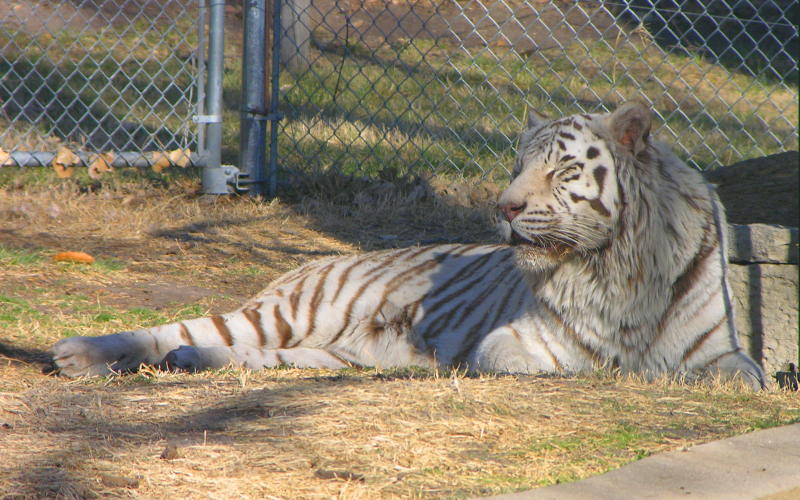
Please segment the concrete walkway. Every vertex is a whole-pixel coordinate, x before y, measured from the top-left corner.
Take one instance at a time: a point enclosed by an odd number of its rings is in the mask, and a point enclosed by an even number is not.
[[[491,497],[498,500],[588,499],[669,499],[673,498],[795,500],[800,499],[800,423],[792,425],[759,431],[678,451],[663,453],[646,458],[605,474],[580,481],[518,493]]]

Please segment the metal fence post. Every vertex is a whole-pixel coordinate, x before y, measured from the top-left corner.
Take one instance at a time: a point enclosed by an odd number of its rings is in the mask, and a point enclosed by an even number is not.
[[[197,0],[198,4],[198,18],[197,22],[198,36],[198,44],[195,55],[197,72],[196,84],[197,92],[196,115],[205,115],[206,95],[206,38],[205,29],[208,21],[206,0]],[[205,126],[199,126],[197,137],[197,152],[202,153],[206,150],[205,135],[206,133]]]
[[[266,123],[268,111],[268,99],[266,85],[266,50],[269,46],[268,39],[269,26],[267,17],[266,0],[248,0],[244,7],[244,32],[242,66],[242,88],[240,138],[240,168],[248,175],[249,195],[266,195],[265,149],[266,145]]]
[[[280,56],[282,32],[281,31],[281,18],[282,0],[272,0],[273,34],[271,57],[272,68],[270,108],[270,148],[269,171],[269,192],[271,196],[275,196],[277,189],[277,165],[278,143],[277,138],[279,124],[278,122],[283,116],[279,111],[280,66]]]
[[[206,141],[207,147],[205,154],[207,160],[202,175],[202,190],[204,194],[229,194],[227,180],[229,176],[221,166],[222,120],[223,73],[224,67],[224,16],[225,0],[210,0],[208,72],[207,115],[200,119],[206,123]]]

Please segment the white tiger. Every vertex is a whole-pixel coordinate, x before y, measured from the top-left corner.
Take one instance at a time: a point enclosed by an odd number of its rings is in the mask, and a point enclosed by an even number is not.
[[[765,386],[762,370],[741,350],[734,327],[726,271],[725,225],[722,204],[698,172],[686,166],[664,145],[649,138],[650,114],[641,104],[627,103],[611,114],[575,115],[552,122],[533,113],[521,138],[511,184],[498,199],[506,245],[453,244],[405,248],[317,260],[281,277],[241,308],[231,313],[110,335],[61,339],[52,349],[55,365],[66,376],[99,375],[135,369],[142,363],[189,370],[221,367],[230,363],[253,369],[289,364],[304,367],[338,368],[353,365],[387,367],[410,366],[459,366],[467,369],[519,373],[577,373],[608,365],[650,376],[665,373],[695,377],[713,373],[742,378],[757,388]]]

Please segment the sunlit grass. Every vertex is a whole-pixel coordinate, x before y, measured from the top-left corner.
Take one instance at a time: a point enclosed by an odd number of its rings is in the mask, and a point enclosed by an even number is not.
[[[656,114],[656,135],[677,145],[678,154],[695,166],[706,168],[797,147],[797,93],[792,87],[735,72],[690,55],[668,52],[649,41],[575,43],[564,49],[543,50],[526,59],[511,51],[454,51],[443,42],[416,40],[371,51],[351,41],[347,57],[342,61],[344,47],[327,44],[324,52],[314,52],[312,70],[299,76],[284,73],[281,84],[287,90],[284,106],[288,115],[281,131],[281,164],[287,168],[330,167],[371,175],[388,169],[402,173],[424,170],[456,170],[465,174],[504,174],[513,154],[513,144],[528,104],[551,116],[612,108],[630,97],[650,101]]]

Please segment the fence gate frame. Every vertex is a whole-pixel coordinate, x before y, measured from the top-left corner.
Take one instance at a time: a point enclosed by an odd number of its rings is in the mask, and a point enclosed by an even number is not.
[[[242,78],[240,120],[240,145],[239,166],[242,170],[241,179],[236,184],[237,190],[246,190],[252,196],[275,196],[277,187],[277,145],[279,122],[284,116],[278,111],[282,29],[281,24],[282,0],[244,0],[243,21],[244,33],[242,63]],[[266,127],[269,121],[269,160],[266,159]]]

